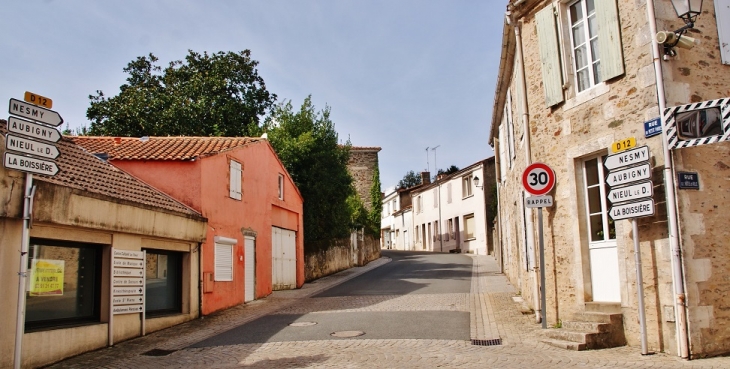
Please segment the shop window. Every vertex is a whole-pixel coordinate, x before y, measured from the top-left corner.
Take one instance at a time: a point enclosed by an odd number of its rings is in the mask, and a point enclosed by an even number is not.
[[[145,311],[148,316],[182,312],[182,254],[178,252],[146,249],[145,273],[146,277],[145,298]]]
[[[25,330],[30,331],[100,322],[101,253],[102,249],[100,245],[86,244],[71,242],[63,242],[31,238],[30,242],[28,271],[29,279],[26,296]]]

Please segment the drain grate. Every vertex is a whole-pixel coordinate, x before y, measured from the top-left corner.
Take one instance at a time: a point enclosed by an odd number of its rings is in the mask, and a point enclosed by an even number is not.
[[[140,354],[142,355],[149,356],[153,356],[157,357],[170,355],[171,354],[177,351],[177,350],[154,349],[153,349]]]
[[[493,339],[483,340],[473,339],[471,340],[472,344],[472,345],[483,346],[491,346],[502,345],[502,341],[501,338],[497,338],[499,339]]]

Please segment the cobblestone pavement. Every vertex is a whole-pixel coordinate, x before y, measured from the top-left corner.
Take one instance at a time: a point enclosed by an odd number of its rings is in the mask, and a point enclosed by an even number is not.
[[[503,276],[499,275],[493,259],[483,256],[474,256],[471,294],[331,297],[313,298],[317,293],[386,263],[390,259],[381,259],[361,268],[356,268],[307,284],[301,290],[276,292],[268,298],[146,336],[118,344],[113,348],[99,350],[56,364],[53,368],[268,368],[544,368],[730,368],[730,358],[716,358],[687,361],[663,353],[643,357],[637,347],[628,347],[578,352],[562,350],[539,342],[540,327],[532,322],[533,316],[520,313],[520,304],[514,301],[515,292]],[[187,348],[192,344],[267,314],[370,311],[420,311],[424,310],[471,311],[472,339],[501,340],[501,345],[477,346],[468,341],[395,339],[385,340],[367,339],[367,335],[353,339],[341,339],[289,342],[275,342],[199,348]],[[169,355],[154,357],[140,354],[154,348],[172,351]]]

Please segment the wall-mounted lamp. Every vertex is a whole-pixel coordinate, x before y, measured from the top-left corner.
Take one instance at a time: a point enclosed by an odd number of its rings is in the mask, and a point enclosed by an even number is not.
[[[482,188],[484,187],[479,185],[480,181],[479,177],[475,175],[473,178],[473,182],[476,188],[477,187]]]
[[[665,62],[670,57],[676,56],[676,52],[673,47],[679,47],[689,49],[693,47],[696,43],[695,39],[684,35],[688,29],[694,28],[694,23],[701,12],[702,4],[702,0],[672,0],[672,4],[676,13],[678,18],[682,19],[686,25],[672,32],[666,31],[658,32],[656,36],[657,42],[664,46],[664,58]]]

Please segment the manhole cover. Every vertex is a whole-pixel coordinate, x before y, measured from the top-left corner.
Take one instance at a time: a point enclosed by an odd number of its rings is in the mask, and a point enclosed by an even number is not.
[[[307,327],[317,325],[317,323],[315,322],[296,322],[289,324],[289,326],[296,327]]]
[[[330,334],[330,335],[334,337],[345,338],[349,338],[361,336],[365,334],[365,332],[359,331],[337,331],[339,332],[334,332]]]

